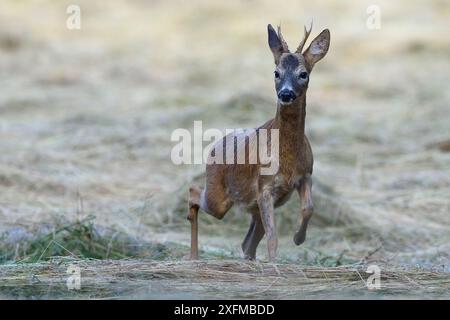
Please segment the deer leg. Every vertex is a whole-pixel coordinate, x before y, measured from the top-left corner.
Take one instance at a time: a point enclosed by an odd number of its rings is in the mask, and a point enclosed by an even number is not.
[[[189,190],[189,200],[188,204],[189,208],[187,209],[189,210],[187,218],[191,224],[191,260],[198,260],[198,213],[200,206],[200,198],[201,190],[196,187],[191,187]]]
[[[276,228],[274,216],[274,205],[272,195],[269,190],[263,190],[263,191],[258,200],[258,204],[260,212],[262,223],[265,233],[267,237],[267,241],[268,257],[270,261],[274,261],[276,257],[276,253],[278,245],[277,231]]]
[[[246,251],[247,251],[250,239],[251,238],[255,228],[256,223],[252,215],[252,219],[247,233],[245,237],[241,246],[245,256],[246,256]]]
[[[302,244],[305,240],[308,223],[313,214],[312,188],[312,181],[311,177],[303,178],[297,189],[299,195],[302,202],[302,219],[298,230],[294,236],[294,244],[298,245]]]
[[[209,188],[206,188],[202,191],[199,187],[192,186],[189,190],[189,199],[188,210],[189,210],[187,218],[191,224],[191,259],[194,260],[198,259],[198,214],[199,208],[218,219],[222,219],[233,204],[231,200],[226,196],[225,192],[220,189],[213,189],[211,192]]]
[[[262,223],[260,215],[252,215],[252,221],[250,227],[242,245],[242,248],[244,253],[245,259],[252,260],[256,260],[256,250],[259,243],[263,237],[265,232]]]

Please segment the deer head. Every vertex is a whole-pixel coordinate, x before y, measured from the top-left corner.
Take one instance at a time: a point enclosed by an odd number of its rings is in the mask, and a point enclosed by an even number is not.
[[[279,105],[290,105],[298,98],[304,95],[307,89],[311,72],[315,64],[325,56],[328,50],[330,41],[330,33],[328,29],[323,30],[311,43],[309,47],[302,53],[305,44],[310,34],[312,27],[312,23],[309,30],[304,29],[304,37],[294,53],[290,52],[287,44],[282,36],[280,27],[278,27],[278,34],[269,23],[268,28],[268,44],[273,54],[276,67],[274,72],[275,82],[275,87],[278,99]]]

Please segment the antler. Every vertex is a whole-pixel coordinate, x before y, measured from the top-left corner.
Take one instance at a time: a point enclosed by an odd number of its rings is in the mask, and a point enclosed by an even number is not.
[[[279,41],[280,39],[283,49],[284,52],[289,52],[288,46],[282,35],[281,31],[281,27],[279,24],[277,30]]]
[[[313,22],[312,20],[310,26],[309,30],[306,29],[306,26],[304,26],[304,37],[300,44],[299,45],[296,51],[296,53],[301,54],[303,50],[303,48],[312,30]]]

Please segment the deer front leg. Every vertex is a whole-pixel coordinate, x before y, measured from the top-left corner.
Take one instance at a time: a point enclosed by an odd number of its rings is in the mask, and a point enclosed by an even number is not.
[[[265,233],[267,237],[267,241],[268,257],[270,261],[274,261],[276,257],[276,253],[278,244],[277,232],[276,227],[274,216],[274,206],[272,194],[269,190],[263,190],[259,197],[258,202],[259,209]]]
[[[302,219],[298,230],[294,236],[294,244],[298,245],[302,244],[305,240],[306,236],[306,232],[309,220],[313,214],[313,209],[312,192],[311,194],[312,186],[312,180],[310,176],[301,180],[301,181],[297,188],[297,191],[300,197],[302,204]]]

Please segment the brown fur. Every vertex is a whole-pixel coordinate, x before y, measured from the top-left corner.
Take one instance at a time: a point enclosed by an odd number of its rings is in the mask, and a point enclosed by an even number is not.
[[[274,213],[274,209],[284,204],[296,189],[302,201],[302,220],[299,228],[294,237],[294,241],[298,246],[305,240],[307,225],[313,211],[311,192],[311,177],[313,170],[313,156],[309,141],[305,135],[306,95],[309,80],[293,80],[301,72],[305,71],[310,72],[316,62],[320,60],[327,52],[329,41],[329,33],[326,29],[315,39],[304,53],[289,53],[279,29],[277,35],[269,24],[269,45],[273,53],[278,72],[283,75],[275,82],[277,92],[281,82],[292,81],[296,96],[295,100],[286,105],[278,102],[276,116],[246,136],[245,143],[234,142],[231,146],[223,146],[223,153],[232,152],[229,148],[234,147],[237,152],[246,152],[247,160],[253,152],[257,152],[256,141],[261,129],[279,129],[279,171],[273,175],[260,175],[261,162],[259,158],[256,164],[219,164],[213,163],[206,166],[206,184],[203,191],[196,187],[190,187],[189,212],[188,218],[194,225],[192,231],[193,247],[197,247],[197,214],[199,208],[218,219],[222,219],[231,207],[235,204],[243,206],[253,217],[247,234],[242,244],[242,248],[247,259],[255,259],[257,246],[266,233],[269,259],[275,260],[278,241]],[[218,142],[211,152],[210,157],[215,155],[222,144]],[[198,257],[197,248],[192,248],[191,254],[194,260]],[[269,133],[268,138],[268,150],[270,150],[271,137]]]

